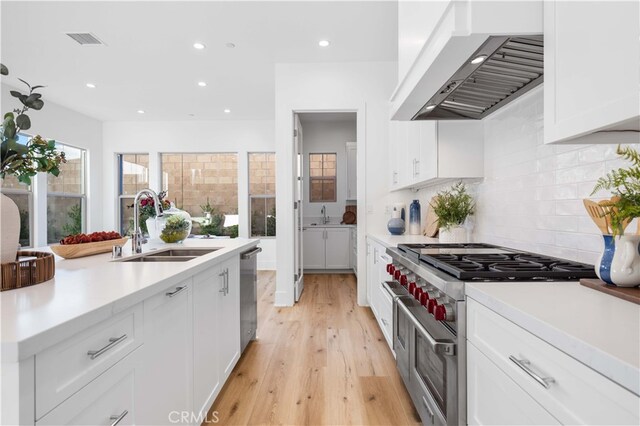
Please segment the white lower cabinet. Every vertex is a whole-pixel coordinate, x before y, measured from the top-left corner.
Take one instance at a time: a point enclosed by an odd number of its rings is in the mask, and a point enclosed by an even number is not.
[[[386,270],[387,263],[391,262],[391,258],[387,255],[385,246],[367,237],[367,289],[370,306],[388,344],[393,352],[392,337],[393,305],[392,300],[382,285],[383,282],[389,279]]]
[[[141,386],[137,389],[139,416],[139,423],[161,425],[170,423],[170,418],[178,413],[191,413],[192,403],[192,368],[193,350],[192,327],[192,280],[190,279],[165,290],[144,301],[145,342],[144,347],[144,365]]]
[[[236,257],[222,264],[220,269],[226,273],[226,293],[221,293],[221,305],[217,325],[221,328],[220,339],[218,343],[220,373],[222,381],[226,381],[234,367],[240,356],[240,312],[239,259]],[[236,283],[236,285],[231,285],[231,283]]]
[[[140,378],[140,357],[142,349],[138,348],[108,370],[36,422],[37,426],[52,425],[112,425],[117,424],[121,426],[140,424],[136,411],[137,405],[135,399],[136,387]]]
[[[351,269],[351,242],[350,227],[344,227],[340,228],[332,227],[310,227],[304,228],[303,233],[304,269]]]
[[[640,424],[640,398],[607,378],[471,298],[467,298],[468,379],[468,420],[477,424],[551,424],[555,419],[562,424]],[[549,415],[540,412],[539,406]]]

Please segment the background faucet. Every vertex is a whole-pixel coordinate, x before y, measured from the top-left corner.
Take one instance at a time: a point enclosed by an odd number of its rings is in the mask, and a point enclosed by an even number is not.
[[[141,196],[144,195],[151,196],[153,200],[156,214],[156,217],[161,217],[163,214],[160,201],[156,193],[150,189],[141,189],[136,195],[134,199],[134,228],[132,236],[132,251],[135,253],[141,253],[142,251],[143,236],[139,224],[139,204]]]
[[[321,209],[321,213],[323,216],[323,224],[327,224],[328,223],[330,219],[326,214],[326,207],[324,204]]]

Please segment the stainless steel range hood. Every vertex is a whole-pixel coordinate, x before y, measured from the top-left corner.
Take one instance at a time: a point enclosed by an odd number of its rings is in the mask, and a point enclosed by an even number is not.
[[[530,35],[528,36],[491,36],[471,56],[424,105],[413,117],[412,120],[433,120],[482,119],[543,82],[543,35]]]

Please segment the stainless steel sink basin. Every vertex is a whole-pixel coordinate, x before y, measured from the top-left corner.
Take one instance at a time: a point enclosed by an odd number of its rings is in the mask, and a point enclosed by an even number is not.
[[[122,262],[183,262],[195,259],[197,257],[193,256],[153,256],[147,255],[149,256],[144,256],[126,259],[122,260]]]
[[[203,249],[195,248],[173,248],[171,249],[166,249],[153,252],[146,255],[146,257],[178,257],[187,256],[196,257],[204,255],[211,253],[220,249],[221,248],[201,248]]]

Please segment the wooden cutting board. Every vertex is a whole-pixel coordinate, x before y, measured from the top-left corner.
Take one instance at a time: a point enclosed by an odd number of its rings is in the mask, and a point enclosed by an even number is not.
[[[609,285],[598,279],[581,279],[579,284],[597,290],[636,304],[640,304],[640,287],[618,287],[613,285]]]
[[[436,199],[435,195],[430,201],[428,205],[424,225],[424,230],[423,234],[428,237],[433,237],[437,236],[439,228],[438,221],[438,217],[435,212],[432,206]]]

